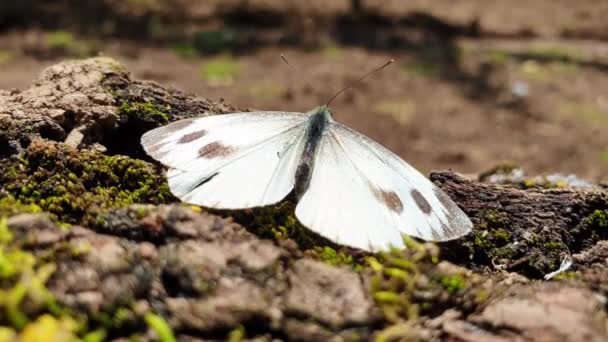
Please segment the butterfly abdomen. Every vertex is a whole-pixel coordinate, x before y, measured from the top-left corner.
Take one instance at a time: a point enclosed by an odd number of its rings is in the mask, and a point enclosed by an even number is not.
[[[314,164],[315,154],[319,143],[328,123],[328,119],[324,110],[320,109],[315,114],[311,115],[308,124],[306,131],[305,144],[296,173],[295,186],[295,193],[297,198],[300,198],[308,188],[310,181]]]

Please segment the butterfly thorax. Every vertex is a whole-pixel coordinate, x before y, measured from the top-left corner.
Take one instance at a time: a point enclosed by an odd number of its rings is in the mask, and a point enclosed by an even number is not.
[[[308,112],[309,118],[305,137],[306,141],[305,144],[296,173],[295,195],[299,198],[305,193],[309,185],[315,159],[314,157],[320,141],[328,125],[334,121],[329,107],[325,106],[319,106]]]

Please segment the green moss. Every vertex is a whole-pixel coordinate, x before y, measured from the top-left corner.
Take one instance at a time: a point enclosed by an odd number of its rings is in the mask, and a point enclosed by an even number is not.
[[[284,91],[284,87],[281,86],[275,82],[264,81],[260,81],[253,84],[248,90],[249,95],[258,99],[267,99],[265,100],[275,99],[279,98]]]
[[[493,235],[495,240],[499,243],[505,244],[511,241],[511,233],[510,233],[502,228],[498,228],[498,229],[493,230]]]
[[[23,341],[61,341],[59,340],[67,341],[76,339],[76,333],[78,329],[78,323],[70,317],[63,317],[59,318],[48,315],[42,315],[37,320],[30,323],[25,327],[20,335],[20,339]]]
[[[608,209],[603,210],[597,209],[592,212],[586,217],[575,227],[570,231],[577,244],[584,247],[585,246],[593,244],[599,240],[608,238]]]
[[[315,246],[312,250],[306,251],[311,255],[316,258],[324,262],[334,266],[343,265],[347,265],[358,271],[362,270],[363,266],[354,259],[353,256],[348,254],[341,250],[337,250],[331,247],[327,246]]]
[[[50,48],[54,48],[67,49],[73,46],[76,41],[72,33],[65,31],[57,31],[51,32],[46,34],[45,39],[46,43]]]
[[[135,119],[144,121],[151,120],[159,124],[164,124],[168,122],[169,118],[168,114],[166,112],[171,110],[171,107],[169,105],[163,106],[165,107],[149,102],[141,102],[143,103],[129,102],[128,101],[121,104],[118,110],[118,115],[122,117],[126,117],[128,119]]]
[[[244,340],[246,336],[246,332],[244,327],[241,325],[239,325],[231,331],[228,335],[227,341],[230,342],[239,342]]]
[[[45,263],[37,260],[33,254],[20,248],[12,239],[13,234],[7,227],[6,218],[0,218],[0,230],[2,237],[0,244],[0,313],[0,325],[7,324],[18,329],[22,328],[29,322],[28,315],[23,311],[26,304],[29,312],[40,312],[47,311],[57,313],[61,311],[56,304],[53,296],[45,286],[46,282],[55,270],[55,265],[51,263]]]
[[[90,317],[90,321],[110,331],[118,331],[130,325],[140,324],[139,320],[140,318],[136,316],[132,309],[128,306],[121,306],[113,308],[109,311],[102,311],[96,314],[92,317]]]
[[[482,288],[475,291],[475,293],[474,302],[479,305],[480,304],[484,303],[489,297],[490,295],[488,291]]]
[[[512,239],[512,234],[504,228],[504,219],[502,214],[494,210],[490,210],[482,215],[483,218],[476,228],[471,234],[471,238],[472,242],[471,251],[473,253],[481,251],[493,258],[499,250],[506,250],[501,247],[508,246]]]
[[[229,56],[225,56],[212,59],[202,65],[200,71],[200,75],[203,80],[213,83],[228,84],[232,83],[241,71],[241,67],[239,63]]]
[[[17,214],[24,213],[38,213],[43,211],[41,207],[33,203],[25,204],[11,195],[6,195],[5,197],[0,199],[0,216],[5,216],[9,217]],[[12,178],[18,178],[18,175],[15,174],[10,176]]]
[[[81,342],[102,342],[106,340],[106,334],[105,330],[101,329],[100,329],[85,333],[81,340],[83,341]]]
[[[371,293],[385,318],[388,322],[395,323],[418,318],[420,306],[412,301],[412,296],[416,290],[417,283],[422,274],[419,263],[432,264],[432,259],[437,256],[437,250],[420,244],[405,236],[404,241],[407,248],[403,250],[392,249],[391,251],[379,253],[377,257],[368,257],[367,262],[374,274],[371,280]]]
[[[55,52],[82,58],[95,55],[101,48],[98,42],[90,41],[84,41],[76,39],[72,33],[67,31],[53,31],[55,32],[50,32],[45,35],[45,45],[51,50]]]
[[[583,224],[594,227],[598,229],[608,229],[608,210],[595,210],[595,211],[583,220]]]
[[[246,211],[210,210],[213,212],[222,215],[228,215],[232,217],[239,223],[246,227],[250,231],[263,238],[276,239],[276,240],[291,239],[297,242],[301,249],[311,249],[317,246],[333,246],[329,241],[315,234],[299,223],[294,215],[295,205],[292,201],[285,201],[273,206],[258,208]]]
[[[568,281],[575,280],[579,279],[581,275],[580,272],[574,271],[567,271],[559,273],[552,278],[554,280]]]
[[[441,284],[450,294],[454,294],[468,287],[468,285],[465,279],[461,275],[457,274],[448,275],[441,277]]]
[[[488,237],[488,232],[484,230],[474,230],[472,234],[473,234],[473,239],[475,247],[476,247],[483,250],[489,250],[495,248],[494,244],[492,243]]]
[[[405,341],[416,341],[420,339],[417,333],[416,334],[417,329],[408,322],[391,325],[377,333],[374,339],[375,342]]]
[[[324,47],[322,52],[324,56],[328,59],[333,60],[338,60],[342,59],[344,55],[344,51],[343,50],[340,46],[333,44],[329,44]]]
[[[6,245],[7,244],[12,241],[13,237],[12,232],[9,230],[7,222],[8,222],[7,218],[3,216],[0,216],[0,246]]]
[[[521,184],[521,189],[539,188],[548,189],[563,188],[568,186],[568,183],[565,181],[560,181],[554,182],[550,181],[544,177],[538,177],[534,178],[525,178]]]
[[[198,56],[198,50],[191,43],[185,42],[177,42],[172,48],[172,49],[175,53],[181,57],[186,58],[194,58]]]
[[[599,154],[599,159],[603,164],[608,166],[608,147],[605,147]]]
[[[537,46],[526,52],[526,54],[530,59],[547,60],[553,60],[557,61],[562,60],[567,61],[578,62],[582,61],[582,57],[578,51],[561,47],[553,46]]]
[[[492,63],[498,65],[502,65],[506,64],[509,60],[509,55],[506,51],[498,49],[491,49],[488,53],[489,58]]]
[[[14,53],[10,51],[0,49],[0,65],[4,64],[10,61],[14,58]]]
[[[147,313],[145,316],[145,320],[148,325],[156,334],[158,338],[161,342],[175,342],[176,340],[173,333],[171,328],[167,322],[160,316],[152,313]]]
[[[41,209],[50,213],[54,220],[74,224],[93,222],[97,219],[97,213],[116,208],[121,208],[134,203],[149,203],[156,204],[165,203],[173,200],[166,182],[161,173],[148,163],[123,156],[107,156],[95,151],[76,150],[61,144],[34,143],[19,157],[15,157],[0,166],[0,191],[9,195],[4,203],[18,203],[20,210],[37,212]],[[5,210],[0,200],[0,213]]]
[[[441,71],[441,67],[437,64],[429,62],[424,62],[422,63],[415,63],[405,64],[403,67],[404,70],[409,73],[417,76],[434,77],[438,76]]]
[[[4,336],[19,337],[19,341],[38,341],[45,340],[97,342],[105,340],[105,333],[103,329],[88,331],[88,319],[74,313],[69,309],[59,304],[52,293],[45,285],[56,270],[56,264],[47,261],[48,257],[56,259],[66,251],[70,252],[70,245],[66,243],[56,246],[48,250],[37,250],[35,254],[22,248],[18,241],[13,240],[13,234],[8,227],[6,218],[0,217],[0,284],[0,326],[6,326],[0,330],[0,342]]]
[[[5,342],[14,341],[18,341],[17,334],[14,329],[7,327],[0,326],[0,341]]]
[[[604,124],[608,123],[608,117],[607,110],[599,105],[595,102],[577,102],[565,101],[559,106],[559,110],[561,114],[567,117],[579,120],[582,119],[590,123],[597,124]]]
[[[545,242],[544,247],[548,250],[555,250],[562,249],[563,247],[563,243],[560,241],[550,241],[546,243]]]

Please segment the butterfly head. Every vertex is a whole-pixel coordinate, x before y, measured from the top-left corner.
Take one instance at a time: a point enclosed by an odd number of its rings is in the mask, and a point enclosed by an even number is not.
[[[331,109],[326,105],[322,105],[317,107],[316,107],[312,110],[309,113],[309,114],[322,116],[326,121],[333,121],[333,118]]]

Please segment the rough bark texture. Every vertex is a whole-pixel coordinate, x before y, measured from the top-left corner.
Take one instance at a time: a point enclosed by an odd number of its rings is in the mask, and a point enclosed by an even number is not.
[[[449,172],[432,173],[431,178],[457,202],[475,223],[475,231],[465,238],[436,246],[408,241],[408,249],[373,256],[311,244],[322,243],[296,223],[288,204],[235,216],[237,223],[226,213],[215,214],[177,203],[162,180],[162,169],[145,157],[138,142],[143,131],[181,118],[235,111],[231,106],[191,96],[148,82],[134,81],[118,63],[106,58],[61,63],[44,71],[31,87],[23,91],[0,91],[0,324],[10,327],[0,331],[4,335],[26,334],[52,321],[64,334],[103,334],[109,339],[137,336],[144,340],[155,340],[172,333],[179,340],[269,339],[310,341],[379,340],[545,341],[549,340],[598,341],[608,340],[606,306],[608,267],[608,193],[602,187],[576,188],[565,184],[522,187],[519,183],[498,184],[467,179]],[[557,268],[568,255],[575,261],[572,269],[547,282],[538,279]],[[60,324],[67,314],[75,322],[88,322],[83,329]]]

